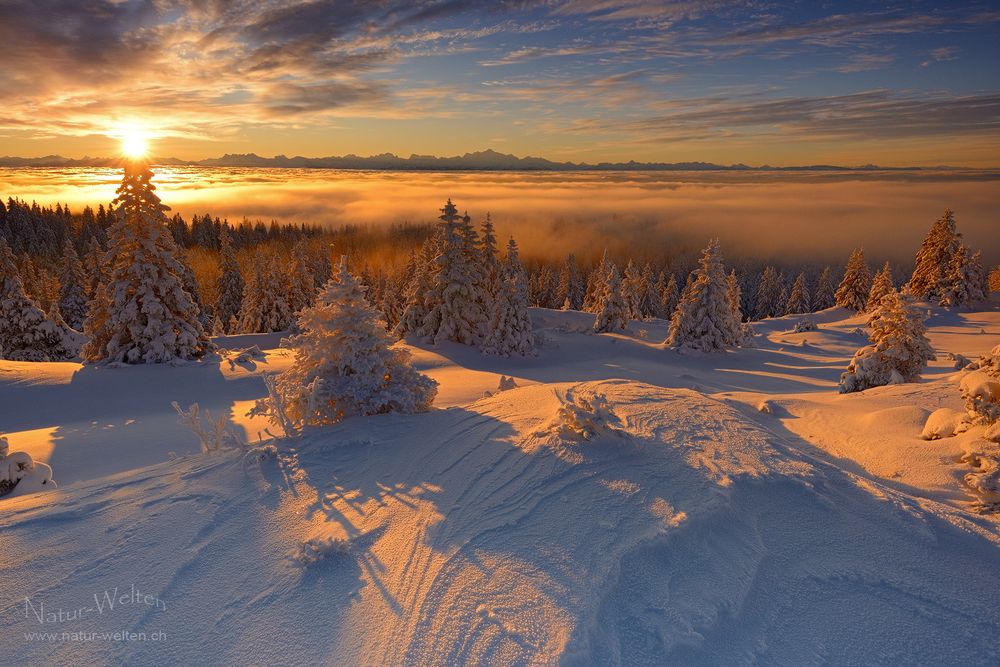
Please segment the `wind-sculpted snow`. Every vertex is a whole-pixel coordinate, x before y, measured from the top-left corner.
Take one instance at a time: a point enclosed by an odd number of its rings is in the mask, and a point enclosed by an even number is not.
[[[283,444],[277,458],[246,467],[234,453],[194,456],[61,490],[7,501],[0,519],[0,650],[10,664],[335,664],[339,665],[746,664],[979,664],[1000,652],[1000,613],[990,593],[1000,587],[1000,551],[988,532],[952,522],[896,489],[838,467],[767,425],[773,418],[687,389],[668,389],[625,380],[521,386],[466,405],[422,414],[353,419]],[[24,599],[52,610],[94,606],[93,596],[116,586],[123,596],[135,584],[154,602],[123,605],[73,621],[40,624]],[[165,641],[65,642],[21,640],[25,631],[117,631],[166,632]],[[600,405],[603,424],[588,441],[553,427],[568,406]],[[303,544],[351,546],[301,565]]]

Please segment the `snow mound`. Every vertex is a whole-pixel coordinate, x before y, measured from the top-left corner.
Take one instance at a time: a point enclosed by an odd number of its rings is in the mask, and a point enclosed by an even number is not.
[[[642,664],[853,664],[976,663],[1000,651],[1000,611],[986,592],[1000,587],[1000,544],[981,516],[957,525],[902,492],[790,446],[779,424],[774,431],[752,423],[733,406],[697,392],[624,380],[529,385],[466,405],[414,415],[390,414],[346,420],[281,444],[275,466],[260,467],[268,485],[248,485],[237,450],[194,456],[64,488],[54,495],[17,498],[0,517],[0,535],[14,547],[4,554],[0,599],[11,601],[0,619],[4,658],[11,664],[203,664],[205,634],[211,635],[213,655],[235,664],[453,665]],[[168,642],[31,642],[18,639],[39,625],[23,611],[24,598],[70,610],[125,581],[166,602],[165,611],[136,606],[75,620],[58,630],[165,632]],[[574,459],[563,456],[537,434],[556,412],[568,407],[578,420],[614,417],[619,437],[598,429]],[[342,547],[319,536],[344,535],[351,553],[329,567],[312,566]],[[289,563],[290,543],[300,558]]]
[[[968,414],[948,408],[940,408],[929,415],[920,436],[923,440],[933,440],[951,437],[968,429],[969,425]]]

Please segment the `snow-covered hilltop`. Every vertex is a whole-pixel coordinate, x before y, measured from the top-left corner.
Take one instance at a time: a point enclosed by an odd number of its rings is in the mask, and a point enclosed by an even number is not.
[[[983,465],[983,427],[966,424],[958,436],[929,440],[919,437],[930,413],[941,408],[964,412],[955,358],[975,359],[1000,343],[1000,311],[995,306],[978,313],[931,308],[927,334],[937,354],[919,382],[838,395],[836,382],[864,340],[865,317],[837,308],[813,314],[808,327],[795,315],[756,323],[755,345],[719,354],[680,353],[663,349],[667,321],[630,321],[623,332],[594,335],[595,314],[532,309],[534,328],[545,340],[536,357],[494,357],[457,343],[406,345],[416,369],[440,383],[436,409],[424,414],[356,417],[247,454],[232,449],[201,454],[197,438],[179,422],[169,402],[197,403],[228,420],[252,444],[269,424],[244,416],[263,391],[262,374],[287,370],[294,359],[273,334],[215,338],[221,357],[189,366],[86,367],[75,363],[0,362],[0,396],[10,447],[53,465],[59,489],[0,501],[2,653],[14,663],[439,664],[915,664],[989,664],[1000,652],[1000,614],[989,593],[1000,586],[1000,527],[985,498],[964,479]],[[101,637],[119,630],[137,633],[132,640]],[[76,642],[38,633],[78,633]],[[263,352],[229,353],[257,345]]]

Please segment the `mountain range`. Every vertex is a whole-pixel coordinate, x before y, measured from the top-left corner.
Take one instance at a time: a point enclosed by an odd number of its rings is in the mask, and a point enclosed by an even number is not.
[[[170,157],[152,158],[151,164],[165,166],[344,169],[371,170],[428,171],[472,170],[477,171],[723,171],[849,171],[870,170],[916,171],[920,167],[881,167],[873,164],[856,167],[818,164],[814,165],[775,167],[769,165],[753,166],[742,164],[722,165],[705,162],[611,162],[589,163],[559,162],[532,156],[520,157],[488,149],[459,156],[443,157],[413,154],[406,158],[390,153],[368,156],[347,155],[343,156],[311,157],[278,155],[270,158],[251,153],[243,154],[226,154],[220,157],[197,160],[186,160]],[[0,167],[16,168],[25,167],[116,167],[122,165],[122,158],[92,157],[87,156],[77,159],[54,155],[29,158],[6,156],[0,157]]]

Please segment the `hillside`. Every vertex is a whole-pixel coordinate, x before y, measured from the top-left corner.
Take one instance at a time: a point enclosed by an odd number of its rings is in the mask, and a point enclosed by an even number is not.
[[[1000,533],[996,514],[973,512],[973,495],[961,484],[967,436],[925,442],[918,437],[928,414],[939,407],[961,408],[949,352],[974,357],[1000,343],[1000,310],[957,314],[934,308],[928,330],[938,355],[921,382],[838,396],[835,381],[862,340],[862,319],[836,308],[815,315],[819,330],[793,334],[794,316],[757,323],[756,347],[717,355],[683,355],[661,348],[665,322],[633,322],[627,335],[591,335],[592,314],[534,309],[531,317],[546,340],[537,359],[500,361],[459,345],[413,348],[417,366],[442,383],[436,411],[355,419],[278,444],[276,456],[246,461],[237,451],[203,454],[169,405],[173,400],[227,414],[253,443],[267,426],[242,416],[263,390],[260,374],[284,368],[290,359],[274,335],[219,338],[225,348],[261,347],[264,355],[177,367],[94,368],[71,364],[0,363],[0,401],[10,445],[52,465],[59,490],[0,501],[0,626],[0,650],[14,664],[124,663],[369,664],[988,664],[1000,654],[1000,614],[989,592],[1000,588]],[[74,641],[24,633],[121,631],[147,633],[144,641],[84,635]],[[49,613],[78,611],[73,620],[37,619],[41,603]],[[494,394],[501,375],[513,376],[519,387]],[[103,602],[117,586],[119,602],[113,610]]]

